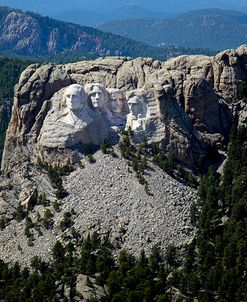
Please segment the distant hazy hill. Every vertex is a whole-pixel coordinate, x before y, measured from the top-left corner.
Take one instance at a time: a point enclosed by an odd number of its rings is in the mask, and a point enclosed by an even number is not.
[[[198,1],[194,0],[145,0],[73,0],[33,0],[35,1],[27,0],[1,0],[1,5],[18,8],[26,10],[31,10],[49,16],[61,15],[69,11],[80,11],[84,10],[91,11],[102,14],[108,13],[125,5],[135,5],[142,8],[142,9],[162,12],[181,13],[191,10],[211,8],[220,8],[243,11],[244,9],[247,13],[247,0],[202,0]]]
[[[63,20],[63,21],[76,23],[82,25],[90,26],[94,26],[104,22],[121,19],[140,18],[145,18],[149,17],[156,18],[162,18],[171,17],[171,14],[163,12],[157,11],[153,11],[134,5],[128,5],[115,9],[109,12],[105,13],[99,11],[87,10],[69,10],[63,13],[52,16],[56,19]]]
[[[102,24],[97,28],[105,31],[117,34],[153,45],[178,45],[192,48],[197,47],[208,48],[218,50],[237,47],[241,44],[247,43],[247,14],[245,14],[233,11],[227,11],[215,9],[207,9],[188,12],[175,17],[161,20],[155,19],[135,19],[114,21]]]
[[[0,51],[5,54],[10,54],[30,57],[33,58],[45,58],[49,60],[73,61],[83,59],[94,58],[100,56],[113,55],[119,55],[135,57],[151,57],[166,61],[167,58],[181,54],[187,54],[204,51],[197,51],[174,47],[160,48],[147,45],[143,43],[121,37],[110,33],[106,33],[90,27],[83,27],[75,24],[59,21],[30,12],[23,12],[19,10],[15,10],[4,7],[0,7]]]

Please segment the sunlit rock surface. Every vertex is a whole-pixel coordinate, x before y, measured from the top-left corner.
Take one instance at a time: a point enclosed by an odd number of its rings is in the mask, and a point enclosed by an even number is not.
[[[118,130],[131,128],[133,132],[133,142],[158,143],[164,154],[170,154],[185,167],[192,169],[198,166],[198,161],[207,161],[211,151],[224,150],[233,120],[233,113],[239,118],[239,124],[246,124],[246,101],[239,99],[239,87],[247,78],[247,47],[243,46],[236,50],[230,50],[220,53],[216,57],[196,56],[183,56],[163,62],[147,58],[134,59],[121,57],[107,58],[62,65],[49,64],[45,65],[35,64],[29,66],[22,74],[15,90],[11,121],[8,128],[2,164],[0,203],[0,213],[11,218],[19,202],[23,204],[27,203],[35,187],[41,195],[45,193],[51,204],[56,198],[54,190],[45,171],[37,165],[40,160],[55,165],[74,164],[75,171],[63,177],[63,184],[69,195],[61,202],[61,213],[54,213],[54,230],[44,230],[45,235],[41,237],[35,234],[35,247],[27,246],[23,232],[24,222],[18,223],[13,219],[1,235],[0,256],[14,261],[12,254],[27,263],[35,253],[45,257],[50,253],[52,244],[63,235],[58,226],[63,215],[67,210],[75,209],[74,227],[84,234],[96,230],[103,235],[107,233],[115,243],[135,252],[143,247],[148,251],[154,244],[159,243],[163,246],[188,242],[194,235],[189,216],[189,208],[196,199],[196,192],[183,184],[173,179],[150,162],[145,176],[148,182],[151,194],[149,196],[129,168],[126,160],[122,159],[117,146]],[[91,143],[98,148],[107,137],[118,154],[119,158],[114,158],[99,151],[95,154],[96,164],[89,164],[86,158],[84,147]],[[30,215],[34,219],[38,211],[42,216],[45,208],[39,204]],[[71,97],[74,93],[78,107],[73,109]],[[81,85],[74,90],[68,91],[72,84]],[[18,243],[25,253],[18,251]]]

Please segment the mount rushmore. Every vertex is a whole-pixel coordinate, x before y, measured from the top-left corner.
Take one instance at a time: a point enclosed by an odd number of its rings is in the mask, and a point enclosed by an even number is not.
[[[198,164],[198,159],[207,163],[209,151],[223,147],[228,137],[233,119],[234,107],[237,103],[238,86],[246,79],[244,64],[247,49],[243,46],[235,51],[227,51],[220,53],[215,58],[204,56],[181,56],[163,63],[152,59],[108,58],[63,65],[31,65],[22,74],[15,93],[12,117],[8,131],[2,165],[2,170],[7,172],[15,161],[8,151],[18,146],[30,158],[41,157],[49,158],[48,153],[55,149],[65,148],[71,155],[71,159],[76,156],[73,149],[82,150],[89,143],[97,145],[101,144],[105,138],[111,138],[117,130],[131,127],[134,132],[133,142],[139,143],[145,140],[150,144],[154,142],[159,144],[164,153],[170,154],[181,163],[192,169]],[[81,133],[77,135],[67,127],[55,122],[61,120],[67,109],[61,104],[65,88],[73,84],[82,85],[87,99],[85,106],[89,125],[79,126]],[[98,100],[91,96],[91,103],[87,101],[90,95],[97,94]]]
[[[130,170],[127,161],[119,155],[116,159],[97,151],[106,138],[117,151],[121,130],[131,128],[133,134],[131,139],[135,146],[144,142],[148,145],[158,144],[162,153],[172,155],[176,161],[188,169],[196,169],[199,163],[209,164],[215,154],[224,154],[234,118],[241,124],[246,124],[247,110],[244,96],[240,97],[240,89],[244,89],[247,78],[247,46],[242,46],[238,49],[221,52],[214,57],[200,56],[182,56],[163,62],[148,58],[133,59],[122,57],[110,57],[64,65],[49,64],[45,65],[35,64],[31,65],[23,72],[15,89],[14,101],[11,120],[7,132],[2,163],[2,169],[0,199],[0,213],[10,219],[9,225],[3,230],[0,254],[5,259],[12,259],[8,251],[15,249],[17,257],[25,262],[40,251],[41,256],[45,256],[54,242],[63,235],[58,226],[62,216],[67,211],[73,209],[76,213],[74,227],[83,234],[96,230],[101,234],[108,234],[112,240],[133,251],[143,248],[148,249],[158,242],[163,246],[188,242],[193,236],[193,228],[189,221],[189,210],[192,203],[196,201],[196,191],[170,177],[150,161],[150,169],[145,176],[149,184],[150,194],[145,193],[144,189]],[[40,168],[39,161],[55,166],[74,165],[74,171],[63,177],[64,187],[68,194],[61,202],[61,212],[54,214],[54,231],[44,230],[45,236],[41,237],[36,233],[34,248],[27,245],[20,225],[11,218],[20,204],[26,205],[35,188],[51,202],[57,199],[46,172]],[[89,145],[95,153],[96,163],[89,165],[85,158]],[[43,216],[44,206],[38,204],[30,214],[35,220],[35,212]],[[18,242],[27,253],[18,252]],[[11,240],[14,233],[16,241]]]
[[[106,89],[101,83],[89,83],[84,86],[77,84],[73,84],[55,93],[51,100],[51,107],[45,119],[38,138],[39,145],[49,148],[68,148],[78,146],[101,145],[105,139],[110,139],[119,130],[127,129],[131,128],[134,133],[134,140],[139,143],[145,140],[149,132],[153,132],[148,136],[153,142],[155,136],[156,128],[155,119],[155,115],[151,116],[149,104],[151,101],[151,95],[146,91],[142,89],[138,89],[130,91],[126,94],[118,89]]]

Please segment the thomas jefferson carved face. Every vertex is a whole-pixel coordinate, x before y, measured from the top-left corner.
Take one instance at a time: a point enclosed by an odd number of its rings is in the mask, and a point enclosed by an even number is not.
[[[64,98],[66,105],[67,108],[72,111],[79,111],[85,107],[86,103],[86,95],[84,90],[82,86],[78,84],[72,84],[74,85],[70,85],[65,91],[64,94]]]
[[[91,91],[90,92],[89,96],[91,100],[93,107],[100,109],[104,108],[105,98],[103,90],[98,86],[93,86]]]

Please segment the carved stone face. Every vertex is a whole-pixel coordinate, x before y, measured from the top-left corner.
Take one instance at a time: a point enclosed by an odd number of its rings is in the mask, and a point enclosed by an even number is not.
[[[89,94],[93,107],[100,109],[104,108],[104,92],[102,91],[100,87],[94,86],[92,91],[90,92],[90,96]]]
[[[122,92],[120,91],[113,91],[115,92],[110,92],[111,96],[110,103],[110,107],[111,111],[115,113],[119,113],[123,111],[124,106],[123,101],[124,103],[124,97]]]
[[[82,109],[86,104],[86,95],[82,86],[77,84],[75,84],[70,86],[65,90],[64,95],[64,97],[66,105],[67,108],[72,111],[78,111]]]
[[[130,112],[130,114],[131,114],[137,117],[144,117],[146,114],[146,110],[145,112],[144,107],[142,101],[143,101],[141,97],[139,96],[134,96],[129,99],[128,104]]]

